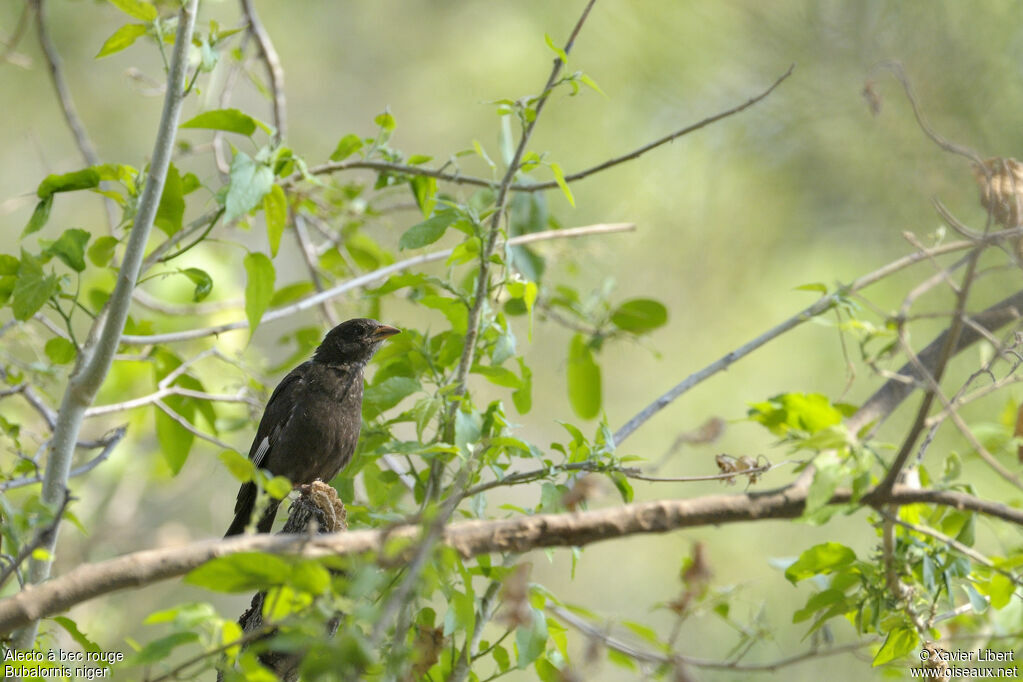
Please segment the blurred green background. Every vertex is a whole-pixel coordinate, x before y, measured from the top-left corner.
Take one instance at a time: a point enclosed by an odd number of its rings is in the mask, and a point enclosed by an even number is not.
[[[750,98],[795,63],[794,75],[764,102],[738,115],[573,186],[577,209],[558,192],[549,192],[550,207],[564,226],[624,221],[637,223],[636,233],[552,243],[539,248],[552,259],[551,277],[597,289],[613,279],[615,300],[647,295],[666,302],[670,323],[641,344],[610,344],[600,353],[607,418],[614,429],[676,382],[815,300],[800,284],[846,282],[911,250],[901,233],[909,230],[928,243],[940,225],[930,200],[938,196],[959,218],[980,229],[984,216],[967,162],[943,153],[922,135],[897,82],[874,65],[890,58],[903,63],[926,117],[939,132],[987,157],[1019,154],[1022,40],[1017,3],[1004,2],[600,1],[574,47],[570,69],[584,69],[606,93],[557,94],[545,110],[530,148],[547,151],[568,173],[597,163]],[[498,119],[489,101],[537,92],[550,68],[545,32],[560,45],[584,3],[409,0],[350,3],[323,1],[257,2],[286,70],[290,145],[313,164],[326,158],[344,133],[373,134],[372,118],[387,106],[398,122],[392,145],[442,160],[478,141],[497,159]],[[771,633],[745,660],[764,662],[802,651],[805,626],[789,623],[810,589],[791,587],[768,559],[795,556],[816,542],[837,538],[869,557],[877,539],[859,515],[821,527],[770,521],[631,539],[586,548],[573,577],[570,551],[532,554],[533,578],[567,601],[585,604],[611,621],[634,619],[666,632],[672,614],[651,608],[677,596],[679,566],[695,541],[704,541],[716,588],[736,591],[731,618]],[[150,409],[133,415],[130,435],[109,462],[75,484],[76,511],[91,535],[66,527],[56,570],[141,548],[220,535],[233,507],[235,485],[207,445],[197,445],[180,476],[171,478],[158,454]],[[724,437],[713,445],[685,449],[661,470],[666,475],[714,474],[713,454],[787,456],[760,427],[740,421],[748,404],[785,391],[816,391],[857,404],[881,382],[861,365],[850,390],[838,334],[829,324],[806,324],[670,405],[632,437],[623,451],[657,460],[677,437],[716,415],[729,421]],[[50,23],[78,109],[103,160],[140,166],[150,152],[161,100],[146,79],[163,80],[159,57],[146,41],[106,59],[92,58],[125,18],[108,3],[50,0]],[[83,166],[59,110],[32,30],[0,66],[0,231],[6,252],[14,252],[43,176]],[[563,439],[557,419],[572,420],[564,389],[564,357],[570,331],[548,322],[519,339],[535,371],[534,411],[519,420],[534,443]],[[173,581],[81,605],[71,613],[92,638],[110,649],[125,649],[125,635],[144,642],[156,635],[136,625],[151,610],[202,595]],[[739,640],[738,632],[714,616],[690,619],[678,640],[681,653],[724,660]],[[848,657],[782,669],[778,679],[817,680],[826,664],[829,680],[872,680],[867,651]],[[45,236],[64,228],[106,229],[99,200],[58,201]],[[213,249],[201,257],[217,283],[213,298],[236,298],[243,282],[235,251]],[[263,368],[287,355],[277,341],[295,322],[263,326],[246,353]],[[637,500],[684,497],[736,490],[710,484],[637,484]],[[907,287],[931,272],[923,267],[867,292],[882,311],[896,308]],[[278,262],[278,285],[306,276],[293,241],[286,238]],[[238,88],[232,105],[270,121],[269,103],[251,85]],[[416,214],[390,215],[373,234],[392,248]],[[235,2],[204,2],[200,25],[215,17],[226,27],[238,23]],[[394,308],[383,311],[387,323],[421,327],[437,321],[420,310]],[[979,298],[992,301],[1019,279],[1017,272],[984,281]],[[24,3],[0,3],[0,35],[10,36]],[[586,679],[620,680],[631,674],[603,662]],[[536,499],[538,488],[500,492],[490,503]],[[216,87],[186,105],[185,118],[213,105]],[[244,608],[247,597],[213,599],[227,615]],[[762,487],[783,485],[792,471],[784,467],[765,476]],[[876,116],[861,92],[869,79],[882,104]],[[225,350],[244,346],[243,333],[220,338]],[[742,673],[705,671],[700,679],[740,679]],[[948,298],[923,301],[921,309],[948,310]],[[595,505],[619,503],[609,485]],[[246,452],[249,432],[240,431],[231,442]],[[853,628],[840,623],[833,634],[848,642]],[[485,166],[468,161],[465,170],[486,175]],[[914,342],[930,340],[929,327],[920,327]],[[258,245],[264,237],[258,228],[244,238]],[[896,435],[905,408],[887,429]],[[1005,492],[992,482],[980,494]]]

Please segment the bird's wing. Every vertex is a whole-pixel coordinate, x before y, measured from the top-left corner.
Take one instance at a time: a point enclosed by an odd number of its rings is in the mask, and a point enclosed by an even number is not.
[[[250,449],[249,458],[257,468],[261,466],[293,413],[297,398],[303,388],[305,376],[311,363],[307,362],[295,368],[280,382],[273,392],[266,406]]]

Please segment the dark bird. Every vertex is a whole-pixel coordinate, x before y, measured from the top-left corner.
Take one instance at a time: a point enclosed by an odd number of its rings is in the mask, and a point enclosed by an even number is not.
[[[265,409],[249,452],[249,458],[255,466],[288,478],[295,486],[309,484],[318,479],[328,482],[350,462],[360,434],[364,367],[385,339],[401,331],[371,319],[358,318],[343,322],[328,332],[311,359],[292,370],[274,390]],[[251,518],[257,495],[256,483],[249,482],[242,485],[237,496],[234,519],[225,537],[242,533]],[[257,523],[258,532],[270,532],[280,502],[273,499]]]

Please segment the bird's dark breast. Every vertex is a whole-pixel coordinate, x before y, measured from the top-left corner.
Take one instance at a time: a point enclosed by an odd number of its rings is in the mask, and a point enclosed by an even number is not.
[[[361,428],[361,408],[363,385],[361,368],[344,368],[321,366],[315,368],[306,379],[302,399],[297,402],[283,434],[282,444],[287,443],[288,452],[282,453],[287,460],[286,471],[281,472],[293,481],[331,480],[350,460],[356,446]]]

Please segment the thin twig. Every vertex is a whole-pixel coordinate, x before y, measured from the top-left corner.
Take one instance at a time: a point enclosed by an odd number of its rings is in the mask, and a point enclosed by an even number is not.
[[[151,405],[170,396],[180,396],[213,402],[238,403],[244,403],[259,408],[260,402],[251,397],[242,393],[234,395],[230,394],[214,394],[185,388],[178,386],[172,386],[167,388],[162,388],[148,395],[120,402],[95,406],[87,409],[85,415],[86,419],[130,410]]]
[[[681,663],[695,667],[710,669],[721,669],[750,672],[757,671],[772,671],[811,659],[853,652],[875,644],[879,639],[875,638],[825,649],[814,648],[797,655],[765,663],[744,664],[737,661],[719,661],[693,657],[677,653],[665,654],[630,644],[607,634],[604,629],[596,626],[566,609],[553,604],[547,604],[546,609],[559,619],[570,625],[589,637],[596,638],[607,647],[626,655],[635,660],[647,663],[674,665]]]
[[[322,293],[325,289],[317,266],[315,249],[309,239],[304,219],[298,211],[290,210],[294,227],[294,232],[298,246],[316,291]],[[324,300],[320,306],[325,318],[332,326],[336,326],[340,321],[332,307]]]
[[[253,4],[252,0],[241,0],[243,13],[248,23],[249,32],[254,36],[269,76],[271,93],[273,98],[273,111],[275,130],[273,138],[274,144],[278,144],[287,136],[287,111],[284,87],[284,71],[278,54],[268,33],[260,20]]]
[[[962,156],[974,162],[979,167],[983,168],[983,161],[975,151],[966,147],[950,142],[933,130],[923,116],[908,78],[905,73],[902,64],[896,61],[885,61],[878,64],[874,69],[881,68],[888,70],[901,83],[919,126],[926,136],[945,151]]]
[[[386,278],[393,274],[427,263],[444,260],[453,253],[453,248],[413,257],[348,280],[322,292],[307,297],[287,306],[269,311],[262,318],[263,323],[284,318],[316,306],[351,290],[366,286]],[[162,334],[140,335],[123,335],[121,342],[128,345],[145,345],[177,342],[218,335],[225,332],[249,328],[246,319],[215,326]],[[518,245],[553,239],[571,238],[591,235],[630,231],[635,230],[635,225],[630,223],[612,223],[534,233],[509,239],[507,244]]]
[[[68,475],[69,479],[83,475],[94,469],[108,458],[127,432],[127,426],[123,425],[118,427],[98,441],[79,441],[76,445],[80,448],[102,448],[98,454],[77,467],[71,469]],[[0,491],[8,490],[27,486],[42,482],[43,478],[40,474],[32,476],[19,478],[0,482]]]
[[[789,69],[764,91],[741,104],[686,126],[622,155],[585,169],[564,176],[565,182],[574,182],[621,164],[635,159],[654,149],[723,119],[739,113],[761,101],[791,75],[795,65],[791,65]],[[311,175],[319,175],[354,169],[363,169],[385,172],[430,177],[450,183],[492,188],[495,184],[492,180],[418,166],[383,161],[351,159],[337,162],[331,162],[311,167],[307,172]],[[556,180],[529,184],[511,183],[508,188],[514,192],[535,192],[558,188]],[[282,185],[289,186],[301,180],[303,176],[297,173],[282,181]]]
[[[172,409],[161,400],[156,400],[153,404],[173,420],[192,434],[221,448],[227,450],[236,450],[236,448],[200,430],[194,426],[178,413]]]
[[[64,72],[62,60],[53,42],[48,30],[44,0],[29,0],[35,9],[37,34],[64,117],[85,163],[89,166],[96,166],[101,162],[76,109]],[[111,229],[117,225],[118,219],[114,202],[108,198],[104,198],[104,206],[107,213],[108,223]]]
[[[684,379],[639,412],[614,433],[615,444],[620,444],[659,411],[703,381],[732,365],[737,361],[806,321],[829,310],[845,296],[871,285],[905,268],[937,255],[973,248],[977,246],[974,242],[960,241],[939,246],[907,255],[855,280],[851,284],[839,287],[836,292],[823,296],[813,304],[791,317]],[[992,243],[1006,236],[1023,235],[1023,228],[989,235],[981,243]]]
[[[26,1],[14,29],[9,37],[4,43],[5,47],[0,54],[0,62],[6,62],[14,52],[24,35],[28,24],[28,19],[30,14],[31,2]]]

